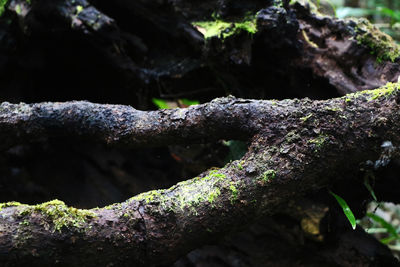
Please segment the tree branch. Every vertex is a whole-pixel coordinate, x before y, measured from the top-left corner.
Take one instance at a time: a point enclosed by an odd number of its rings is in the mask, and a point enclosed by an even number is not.
[[[40,140],[49,137],[69,137],[73,136],[99,142],[128,146],[147,145],[163,145],[184,142],[192,142],[206,140],[217,140],[222,138],[235,139],[246,139],[253,136],[259,126],[255,123],[258,115],[265,114],[273,108],[271,101],[262,101],[242,100],[232,97],[215,100],[205,105],[198,105],[183,109],[162,110],[149,112],[140,111],[128,106],[116,105],[102,105],[81,101],[61,103],[19,104],[2,103],[0,107],[0,136],[6,140],[1,147],[6,148],[18,142]]]
[[[348,95],[344,97],[323,101],[299,100],[265,101],[239,100],[232,98],[218,99],[210,103],[184,109],[149,112],[138,111],[129,107],[91,104],[86,102],[15,105],[3,103],[1,110],[1,136],[11,140],[15,134],[36,138],[42,134],[68,137],[72,133],[78,136],[92,137],[109,142],[120,142],[126,144],[149,144],[153,138],[158,145],[163,142],[192,141],[216,134],[213,138],[253,136],[248,153],[240,160],[229,163],[222,169],[209,170],[190,180],[181,182],[168,189],[146,192],[121,203],[98,209],[82,210],[67,207],[59,200],[32,206],[16,203],[3,203],[0,212],[0,261],[8,265],[41,265],[62,264],[91,266],[112,264],[121,265],[150,266],[171,262],[179,256],[208,241],[247,224],[259,216],[276,212],[277,206],[294,197],[328,186],[342,177],[351,177],[358,172],[358,163],[378,159],[382,152],[381,143],[388,139],[395,145],[400,142],[399,84],[388,84],[385,88]],[[239,128],[239,134],[229,132]]]

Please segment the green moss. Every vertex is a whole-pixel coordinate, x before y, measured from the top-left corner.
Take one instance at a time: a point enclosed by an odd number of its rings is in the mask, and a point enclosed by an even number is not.
[[[44,215],[53,225],[53,230],[61,232],[62,228],[71,228],[69,227],[79,228],[83,227],[87,219],[90,218],[96,217],[95,213],[89,210],[85,210],[77,209],[72,207],[68,207],[65,203],[59,200],[54,200],[47,202],[33,206],[24,206],[20,213],[21,216],[24,216],[32,214],[37,213]]]
[[[15,7],[15,12],[19,15],[23,14],[22,13],[22,9],[21,5],[17,4]]]
[[[211,205],[221,193],[219,189],[218,188],[214,190],[209,193],[208,197],[208,201]]]
[[[372,90],[370,92],[370,99],[368,100],[374,100],[378,99],[382,97],[387,97],[391,95],[395,92],[397,92],[400,88],[400,87],[399,83],[393,83],[389,82],[384,86],[378,89]]]
[[[177,184],[181,185],[180,190],[176,198],[178,204],[177,206],[182,210],[189,208],[192,212],[196,213],[195,207],[201,203],[207,201],[212,205],[219,196],[220,196],[221,192],[217,186],[226,179],[226,176],[217,170],[211,170],[208,175],[202,178],[198,177],[191,180],[185,181]]]
[[[205,21],[193,22],[192,25],[203,28],[205,32],[203,38],[208,39],[214,36],[224,39],[228,37],[238,33],[241,31],[245,31],[251,34],[255,34],[257,30],[256,27],[256,20],[255,16],[249,16],[238,22],[231,22],[225,21],[218,19],[213,20],[215,21]]]
[[[236,187],[234,182],[230,182],[230,184],[229,188],[231,192],[231,201],[232,205],[234,201],[235,202],[238,198],[239,192],[237,188]]]
[[[0,212],[3,208],[10,207],[18,206],[22,205],[22,204],[18,202],[12,201],[13,202],[1,203],[0,204]]]
[[[155,190],[143,193],[131,198],[130,200],[145,202],[148,204],[159,204],[161,211],[174,212],[188,210],[197,215],[197,207],[202,203],[207,203],[213,206],[221,194],[221,190],[224,186],[229,187],[226,175],[222,173],[217,169],[215,169],[208,172],[208,175],[201,177],[196,177],[192,179],[181,182],[168,189],[160,190]]]
[[[390,36],[382,32],[367,20],[362,18],[357,21],[357,25],[356,30],[357,33],[356,38],[359,44],[363,44],[371,49],[371,53],[375,54],[377,57],[377,61],[380,62],[384,60],[394,62],[400,55],[400,47],[394,41]]]
[[[156,197],[160,197],[161,195],[162,190],[154,190],[152,191],[146,192],[142,194],[142,196],[143,200],[147,203],[153,202]]]
[[[239,170],[243,170],[244,168],[243,167],[244,161],[240,161],[237,163],[237,167]]]
[[[0,16],[2,16],[5,10],[7,5],[9,2],[9,0],[0,0]],[[18,3],[15,7],[15,12],[19,15],[23,14],[22,13],[22,6],[19,4]],[[25,4],[26,2],[29,6],[31,4],[31,0],[25,0]]]
[[[348,94],[342,98],[345,99],[346,103],[350,102],[357,98],[364,97],[366,97],[367,101],[377,100],[378,99],[383,97],[387,97],[386,98],[395,93],[397,93],[400,88],[400,84],[398,83],[394,83],[390,82],[385,85],[377,89],[371,90],[367,90],[349,94]]]
[[[18,224],[28,226],[30,225],[30,222],[26,219]]]
[[[81,5],[77,5],[79,6],[76,6],[76,15],[78,15],[83,11],[83,7]]]
[[[276,177],[276,171],[271,169],[266,171],[265,171],[262,176],[262,181],[266,183],[270,181]]]
[[[329,140],[327,135],[323,134],[320,135],[316,138],[315,138],[308,140],[309,145],[310,144],[314,144],[316,148],[316,150],[320,149],[324,145],[327,140]]]
[[[212,179],[210,178],[214,178],[225,179],[227,175],[220,173],[218,169],[213,169],[215,170],[211,170],[208,175],[203,178],[203,179],[208,180]]]
[[[303,122],[307,122],[306,121],[313,116],[313,114],[309,114],[309,115],[302,117],[299,119]]]

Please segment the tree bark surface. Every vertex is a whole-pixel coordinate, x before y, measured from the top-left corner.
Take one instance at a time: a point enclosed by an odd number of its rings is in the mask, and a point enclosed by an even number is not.
[[[203,126],[209,112],[224,110],[216,119],[222,126],[231,125],[247,134],[253,132],[248,153],[240,160],[229,163],[224,168],[210,170],[192,179],[181,182],[169,189],[146,192],[121,203],[98,209],[82,210],[67,207],[61,202],[55,201],[32,206],[16,203],[4,203],[0,212],[1,235],[0,242],[0,260],[8,265],[41,264],[83,264],[92,266],[105,263],[125,265],[130,264],[146,266],[163,264],[174,261],[179,256],[213,238],[242,227],[262,215],[275,213],[280,205],[290,199],[329,185],[341,177],[350,177],[357,173],[359,164],[368,160],[379,160],[383,152],[386,156],[395,157],[396,148],[392,148],[388,151],[381,147],[382,143],[389,140],[395,145],[399,143],[399,92],[397,84],[389,84],[385,87],[371,91],[367,91],[325,101],[298,100],[268,101],[256,101],[231,98],[222,98],[209,103],[184,109],[142,112],[123,106],[96,105],[85,102],[25,105],[3,103],[1,113],[2,135],[7,134],[29,137],[38,135],[33,129],[50,135],[56,127],[58,133],[67,133],[58,137],[70,138],[72,134],[79,138],[91,138],[94,129],[106,129],[101,137],[104,142],[111,140],[127,145],[148,144],[148,139],[139,137],[154,134],[161,136],[163,142],[193,142],[195,138],[209,138],[206,131],[196,133],[196,126]],[[145,128],[137,127],[129,128],[128,138],[118,138],[120,127],[109,127],[109,122],[135,122],[138,117],[148,124]],[[171,132],[165,125],[181,125],[184,130]],[[222,133],[212,138],[223,138]],[[89,107],[92,111],[89,116],[86,111]]]

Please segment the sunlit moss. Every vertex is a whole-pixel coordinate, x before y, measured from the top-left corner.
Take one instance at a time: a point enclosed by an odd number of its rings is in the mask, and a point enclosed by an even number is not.
[[[221,173],[217,168],[209,171],[207,175],[203,177],[196,177],[192,179],[180,182],[168,189],[156,190],[145,192],[131,198],[130,201],[139,201],[148,204],[157,204],[162,210],[170,212],[178,212],[188,210],[194,214],[197,214],[197,207],[203,203],[207,203],[213,207],[218,198],[220,197],[222,188],[229,188],[230,186],[229,182],[225,174]]]
[[[89,210],[83,210],[71,207],[69,207],[63,202],[59,200],[52,200],[44,203],[32,206],[26,205],[22,205],[21,204],[22,208],[19,215],[24,216],[29,215],[37,213],[44,215],[46,220],[52,223],[54,231],[58,231],[61,232],[62,228],[70,228],[68,227],[80,228],[84,225],[87,219],[90,218],[96,217],[95,213]]]
[[[12,201],[13,202],[1,203],[0,204],[0,212],[3,208],[17,206],[23,205],[22,204],[18,202]]]
[[[231,182],[229,188],[231,192],[231,201],[232,205],[234,201],[235,202],[238,198],[239,192],[237,188],[236,187],[234,182]]]
[[[395,93],[400,89],[400,84],[398,83],[394,83],[390,82],[385,85],[377,89],[371,90],[360,91],[355,93],[348,94],[342,98],[348,103],[352,101],[352,100],[363,96],[367,98],[368,101],[376,100],[383,97],[387,97]]]
[[[243,30],[251,34],[255,34],[257,30],[256,27],[256,20],[255,16],[247,17],[241,21],[237,22],[229,21],[224,21],[220,19],[216,19],[212,21],[200,21],[191,23],[195,26],[200,27],[204,29],[204,39],[208,39],[214,36],[220,37],[220,38],[224,39],[237,33]]]
[[[276,176],[276,171],[271,169],[266,171],[263,174],[262,179],[264,182],[268,182],[275,178]]]
[[[300,119],[302,122],[306,122],[307,120],[313,116],[313,114],[307,114],[309,115],[300,118]]]

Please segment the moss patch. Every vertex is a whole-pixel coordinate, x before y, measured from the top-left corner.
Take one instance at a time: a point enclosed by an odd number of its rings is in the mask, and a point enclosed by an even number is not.
[[[390,82],[385,85],[377,89],[371,90],[367,90],[354,93],[350,94],[345,95],[347,96],[341,97],[346,101],[344,102],[348,103],[357,98],[364,97],[366,97],[367,101],[370,101],[379,99],[383,97],[388,97],[393,94],[398,92],[400,88],[400,84],[398,83],[394,83]]]
[[[237,188],[236,187],[234,182],[230,182],[230,184],[229,188],[231,192],[231,203],[233,204],[238,198],[239,192]]]
[[[180,182],[168,189],[159,190],[155,190],[143,193],[133,197],[129,200],[145,202],[147,204],[158,204],[161,209],[165,212],[178,212],[188,210],[193,214],[197,215],[198,212],[197,207],[205,203],[214,207],[217,200],[221,195],[223,190],[230,190],[232,194],[232,199],[237,199],[239,189],[231,187],[237,185],[229,181],[225,174],[216,169],[209,171],[207,175],[203,177],[196,177],[192,179]]]
[[[10,207],[18,206],[22,205],[21,203],[13,201],[14,202],[0,203],[0,212],[3,208]]]
[[[394,62],[400,55],[400,47],[394,41],[390,36],[382,32],[368,21],[367,19],[360,19],[357,21],[356,32],[356,39],[359,44],[365,45],[371,49],[371,53],[375,54],[377,57],[377,61],[380,62],[384,60]]]
[[[314,144],[316,149],[317,150],[321,148],[322,148],[322,147],[328,139],[329,139],[327,135],[322,134],[317,137],[309,140],[308,141],[309,144]]]
[[[21,210],[20,215],[24,216],[32,214],[37,213],[44,215],[46,219],[50,221],[53,225],[53,230],[61,232],[62,228],[68,228],[72,227],[79,228],[83,227],[87,219],[90,218],[96,217],[95,213],[89,210],[85,210],[77,209],[72,207],[68,207],[65,203],[59,200],[53,200],[48,202],[47,202],[33,206],[26,206]]]
[[[265,171],[262,176],[262,181],[266,183],[270,181],[276,177],[276,171],[271,169],[266,171]]]
[[[203,21],[193,22],[192,24],[197,27],[200,27],[205,39],[208,39],[214,36],[224,39],[240,32],[241,31],[245,31],[251,34],[255,34],[257,30],[256,27],[256,16],[249,16],[241,21],[236,22],[230,21],[225,21],[218,19],[211,21]]]
[[[208,194],[208,202],[211,204],[216,200],[221,193],[219,189],[218,188],[212,191]]]

